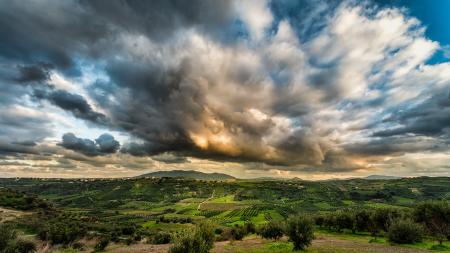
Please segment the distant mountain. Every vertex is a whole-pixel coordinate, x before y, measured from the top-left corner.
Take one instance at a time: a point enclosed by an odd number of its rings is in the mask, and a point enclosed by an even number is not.
[[[160,171],[148,173],[138,176],[139,177],[172,177],[187,178],[201,180],[217,181],[226,180],[237,179],[234,177],[226,174],[218,173],[205,173],[197,171],[192,170],[188,171],[184,170],[173,170],[171,171]]]
[[[370,175],[366,177],[365,178],[365,179],[370,180],[388,180],[401,179],[401,177],[394,176],[378,175]]]

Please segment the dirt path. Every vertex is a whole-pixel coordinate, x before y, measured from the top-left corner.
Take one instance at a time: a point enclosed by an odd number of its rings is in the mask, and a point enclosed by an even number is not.
[[[199,204],[197,208],[197,211],[200,211],[201,205],[206,202],[214,198],[214,196],[215,190],[213,190],[212,194],[209,198],[205,200],[200,203]]]

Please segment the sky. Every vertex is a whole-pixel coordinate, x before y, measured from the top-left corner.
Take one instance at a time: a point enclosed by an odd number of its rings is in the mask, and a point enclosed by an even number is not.
[[[373,174],[404,176],[450,176],[450,18],[450,1],[386,0],[361,1],[281,0],[206,1],[202,0],[126,1],[46,0],[0,1],[0,177],[128,177],[159,170],[179,169],[226,173],[241,178],[272,177],[297,177],[313,180],[367,176]]]

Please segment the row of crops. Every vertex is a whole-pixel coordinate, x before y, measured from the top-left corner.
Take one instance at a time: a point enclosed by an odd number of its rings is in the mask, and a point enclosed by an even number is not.
[[[253,217],[257,216],[260,211],[264,210],[264,208],[255,206],[250,206],[252,207],[248,207],[241,209],[237,209],[233,210],[225,216],[228,218],[231,218],[240,217],[241,220],[248,220],[252,218]]]

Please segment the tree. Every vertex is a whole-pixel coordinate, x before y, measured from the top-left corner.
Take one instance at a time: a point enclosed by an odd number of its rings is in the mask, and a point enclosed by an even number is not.
[[[348,210],[343,210],[345,211],[340,211],[336,213],[336,219],[335,217],[336,227],[337,231],[341,233],[342,229],[348,229],[353,231],[351,232],[355,232],[354,223],[354,218],[353,213],[352,213]]]
[[[414,216],[416,221],[424,224],[429,234],[435,238],[439,242],[440,246],[444,240],[450,235],[450,206],[448,202],[440,201],[429,201],[420,204],[415,208],[414,212]]]
[[[371,215],[370,211],[363,209],[355,212],[354,219],[355,217],[355,223],[354,225],[356,230],[359,231],[369,231],[370,221]]]
[[[215,234],[214,236],[214,231],[211,224],[207,223],[202,223],[193,230],[187,231],[183,231],[174,236],[174,243],[168,252],[172,253],[208,253],[213,247],[214,240]]]
[[[293,216],[288,219],[286,223],[286,233],[290,240],[294,245],[294,250],[302,250],[306,247],[309,246],[314,238],[314,223],[312,219],[308,217],[304,216]]]
[[[231,232],[231,237],[235,240],[242,240],[245,235],[246,235],[245,232],[244,228],[236,225],[236,226],[231,229],[230,234]]]
[[[255,224],[250,221],[246,221],[244,224],[244,233],[247,234],[252,234],[256,232],[256,229]]]
[[[110,238],[108,237],[104,237],[100,239],[97,243],[94,248],[95,251],[103,251],[108,245],[110,241]]]
[[[166,244],[170,243],[172,238],[172,234],[168,232],[161,231],[154,235],[153,240],[152,239],[153,244]]]
[[[397,219],[401,217],[401,213],[398,209],[392,208],[379,208],[374,211],[372,217],[374,224],[379,230],[383,230],[387,232],[390,225],[392,221]]]
[[[19,239],[14,242],[14,244],[15,252],[22,253],[30,253],[36,251],[36,245],[33,241],[27,240]]]
[[[7,249],[11,242],[17,238],[17,234],[16,233],[10,226],[2,224],[0,224],[0,252],[6,251],[4,250]]]
[[[419,224],[413,222],[413,221],[404,219],[406,220],[397,220],[393,221],[388,230],[388,237],[391,242],[402,244],[418,242],[422,241],[423,233],[423,227]]]
[[[281,238],[283,236],[284,232],[283,225],[278,222],[272,220],[269,223],[265,224],[259,229],[258,234],[262,237],[266,239],[272,239],[277,240]]]
[[[14,253],[28,253],[33,252],[36,250],[36,246],[34,242],[17,238],[17,234],[10,226],[6,225],[0,225],[0,252],[9,253],[9,252]]]

